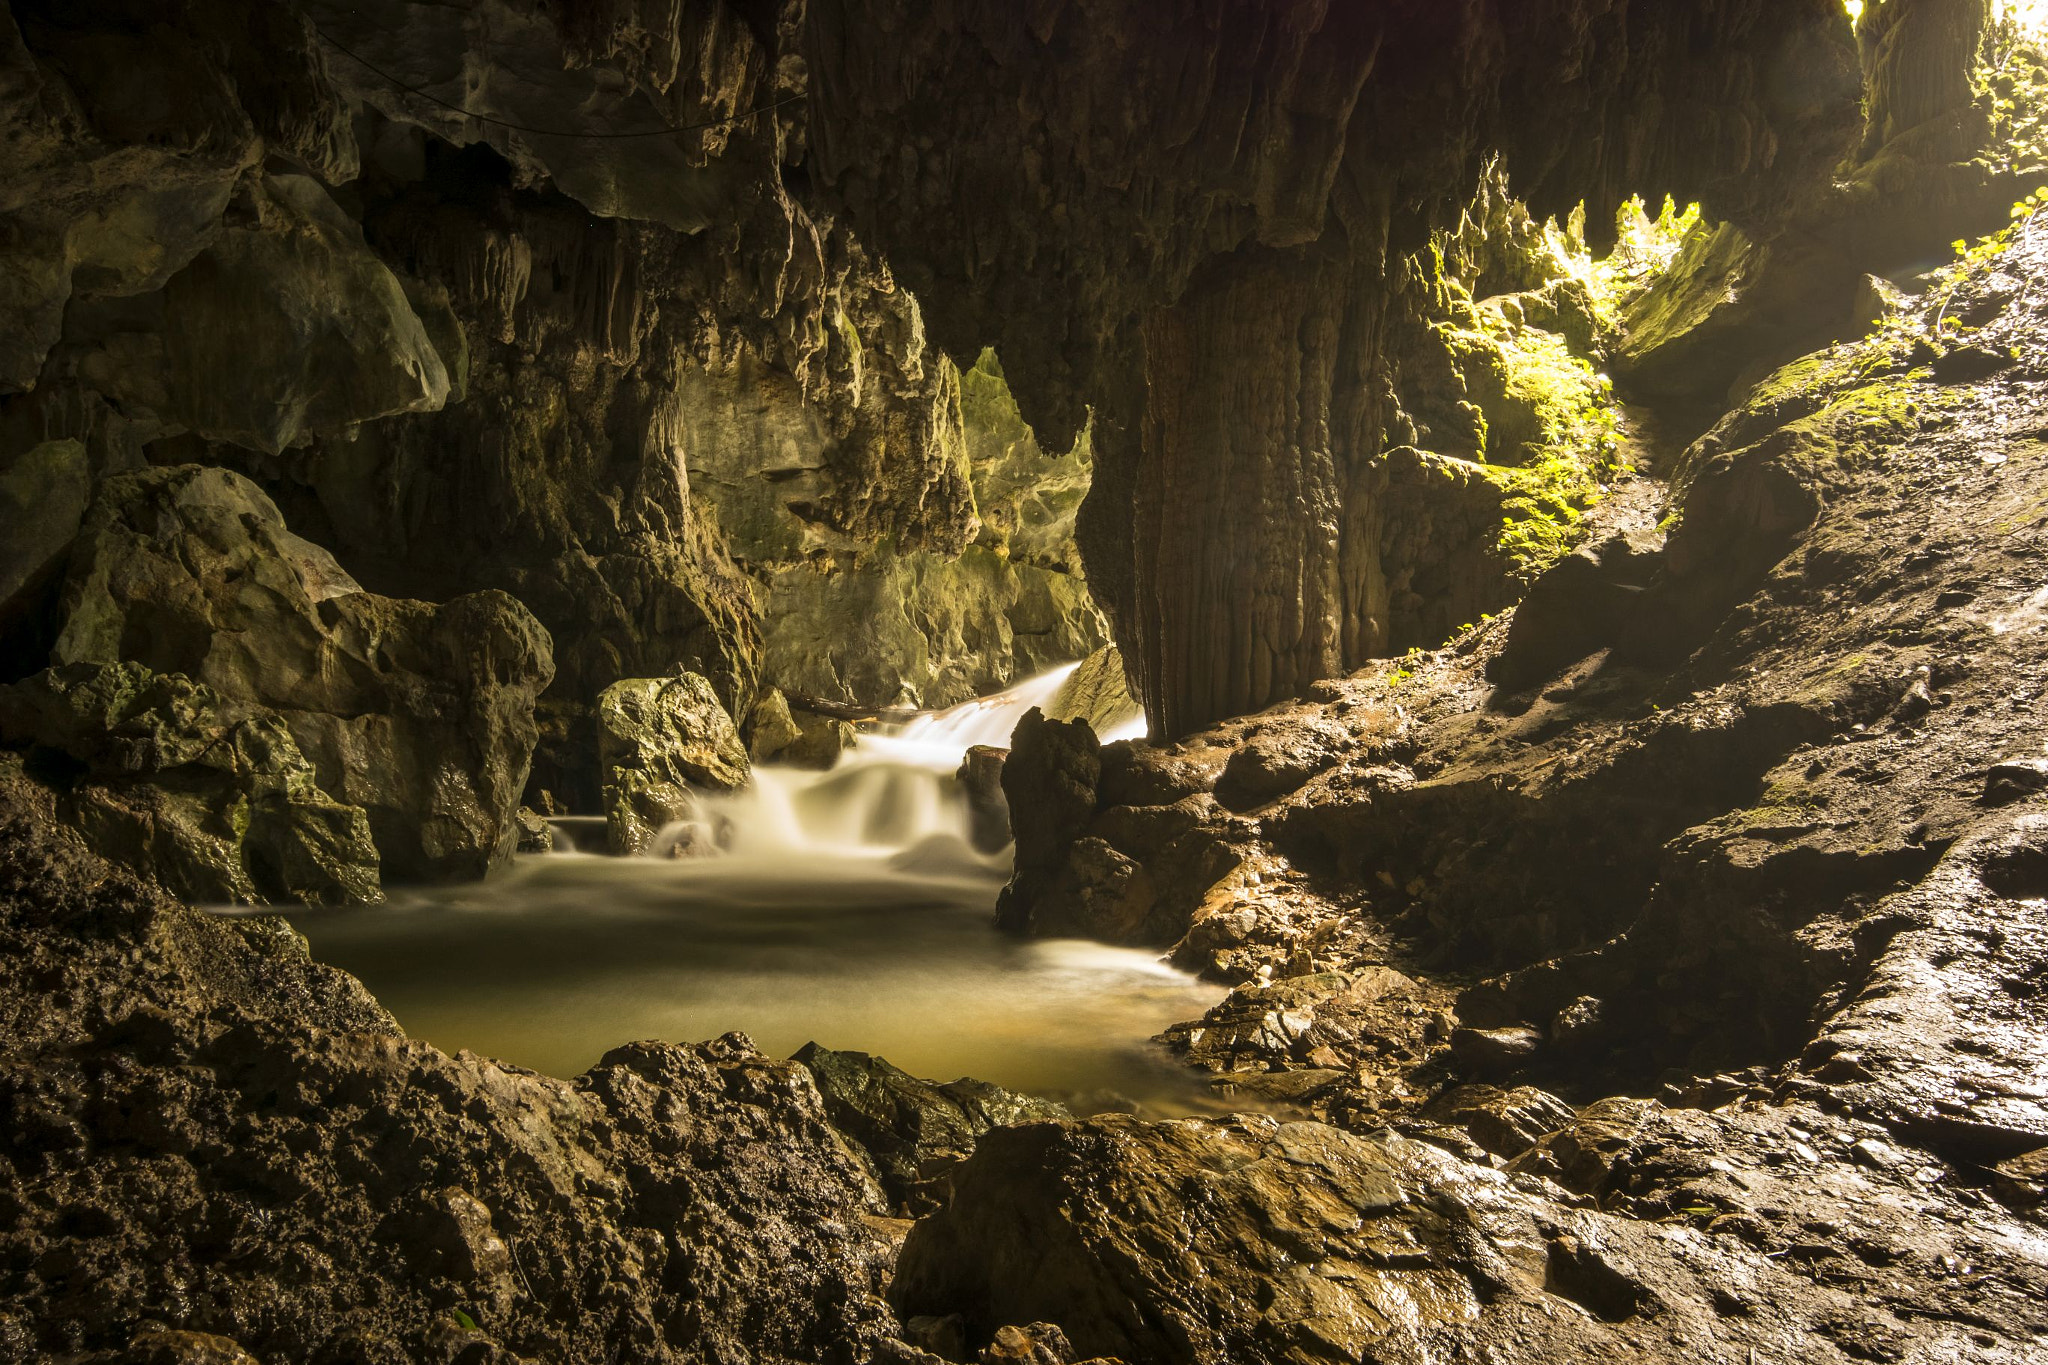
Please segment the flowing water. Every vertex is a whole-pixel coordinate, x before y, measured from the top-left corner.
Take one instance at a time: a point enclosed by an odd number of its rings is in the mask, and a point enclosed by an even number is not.
[[[693,829],[670,830],[650,858],[618,858],[572,851],[526,858],[481,884],[396,891],[383,907],[301,911],[293,917],[318,957],[357,974],[411,1032],[445,1048],[468,1048],[559,1076],[574,1076],[619,1043],[648,1038],[691,1042],[740,1029],[768,1052],[784,1056],[808,1041],[879,1054],[917,1075],[944,1080],[965,1074],[1098,1107],[1113,1093],[1170,1113],[1203,1109],[1202,1094],[1147,1041],[1169,1023],[1199,1015],[1219,994],[1142,952],[1077,941],[1012,939],[994,932],[990,917],[1010,856],[977,854],[968,841],[968,813],[952,776],[969,744],[1004,744],[1023,712],[1050,699],[1071,669],[1060,669],[1003,693],[868,735],[828,773],[761,766],[747,790],[705,802]],[[558,844],[602,842],[602,821],[563,821]],[[720,851],[674,858],[659,855],[677,846]]]

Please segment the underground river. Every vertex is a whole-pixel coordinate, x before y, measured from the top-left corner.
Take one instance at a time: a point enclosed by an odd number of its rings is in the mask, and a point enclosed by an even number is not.
[[[968,841],[968,813],[953,776],[969,744],[1005,744],[1022,713],[1049,700],[1070,670],[1060,669],[1011,689],[861,740],[829,773],[760,766],[747,790],[703,803],[722,850],[700,856],[624,858],[572,851],[520,857],[508,871],[478,884],[395,890],[382,906],[293,912],[315,955],[360,977],[411,1033],[448,1050],[463,1048],[569,1078],[628,1040],[698,1041],[738,1029],[769,1053],[786,1056],[808,1042],[877,1054],[926,1079],[970,1076],[1060,1099],[1083,1111],[1138,1103],[1151,1112],[1190,1113],[1211,1108],[1195,1081],[1149,1041],[1170,1023],[1199,1016],[1222,992],[1162,964],[1156,954],[1075,940],[1014,940],[991,927],[995,898],[1008,874],[1009,854],[978,855]],[[564,822],[557,847],[592,839],[588,824]]]

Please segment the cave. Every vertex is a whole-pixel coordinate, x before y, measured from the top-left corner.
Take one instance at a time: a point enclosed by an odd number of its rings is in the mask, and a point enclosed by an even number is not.
[[[0,6],[0,1357],[0,1365],[1308,1365],[1617,1360],[2017,1365],[2048,1352],[2048,3],[2012,0],[9,0]]]

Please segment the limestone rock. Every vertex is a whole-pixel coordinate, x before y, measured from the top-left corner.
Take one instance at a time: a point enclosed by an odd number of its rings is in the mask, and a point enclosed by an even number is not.
[[[1522,1086],[1506,1091],[1488,1085],[1464,1085],[1455,1087],[1434,1099],[1424,1110],[1425,1118],[1464,1128],[1483,1149],[1506,1160],[1519,1156],[1546,1136],[1571,1126],[1578,1118],[1574,1110],[1558,1098],[1534,1087]]]
[[[1054,1322],[1079,1354],[1198,1365],[1386,1361],[1514,1347],[1530,1360],[1576,1360],[1661,1329],[1649,1316],[1661,1308],[1701,1327],[1716,1321],[1706,1294],[1717,1270],[1690,1271],[1672,1252],[1607,1220],[1571,1216],[1512,1188],[1505,1177],[1415,1142],[1361,1137],[1321,1125],[1251,1117],[1154,1123],[1108,1117],[992,1132],[954,1173],[952,1201],[910,1230],[889,1293],[900,1314],[960,1313],[971,1345],[1018,1321]],[[1578,1277],[1550,1271],[1558,1258],[1584,1252],[1587,1263]],[[1602,1309],[1560,1315],[1553,1294]]]
[[[1102,771],[1100,747],[1087,722],[1051,722],[1035,707],[1016,726],[1011,752],[1003,767],[1002,785],[1019,851],[1017,867],[998,904],[998,923],[1019,931],[1030,924],[1036,902],[1049,891],[1075,839],[1081,835],[1095,812],[1096,786]]]
[[[750,714],[747,729],[747,740],[750,757],[758,763],[772,760],[800,738],[803,732],[795,722],[786,698],[779,688],[766,688]]]
[[[663,782],[721,792],[736,790],[747,782],[748,757],[733,722],[702,675],[683,673],[671,678],[621,680],[599,695],[600,751],[607,768],[640,768]]]
[[[1001,785],[1002,771],[1009,751],[985,745],[974,745],[967,750],[956,776],[969,810],[972,843],[978,851],[993,854],[1012,842],[1008,805]]]
[[[104,855],[151,876],[190,901],[208,904],[295,900],[323,904],[379,899],[379,859],[366,812],[324,792],[284,722],[275,713],[233,701],[180,675],[160,675],[139,664],[79,664],[54,668],[0,690],[0,743],[63,755],[83,771],[59,796],[65,814]]]
[[[805,710],[792,711],[792,718],[799,731],[797,738],[781,751],[780,761],[793,766],[818,770],[829,770],[837,764],[841,756],[857,744],[857,731],[854,725],[842,719]]]
[[[272,453],[303,443],[315,434],[390,415],[439,408],[450,394],[449,371],[393,272],[365,246],[361,232],[310,175],[266,176],[253,198],[250,224],[225,227],[196,259],[167,282],[148,331],[124,326],[135,310],[107,311],[107,321],[75,315],[72,329],[102,329],[101,349],[80,362],[86,379],[117,401],[152,409],[168,423]]]
[[[26,1358],[130,1359],[138,1328],[195,1279],[215,1288],[178,1309],[176,1331],[228,1338],[258,1360],[418,1360],[486,1356],[516,1342],[525,1359],[600,1360],[622,1339],[651,1356],[776,1362],[882,1358],[894,1326],[873,1293],[886,1247],[863,1219],[878,1209],[870,1183],[833,1134],[808,1072],[731,1036],[705,1045],[616,1048],[577,1081],[556,1080],[410,1040],[353,979],[306,957],[302,942],[271,917],[214,918],[175,902],[28,820],[20,786],[0,778],[0,1044],[14,1120],[0,1136],[0,1182],[17,1197],[0,1235],[0,1341]],[[92,1268],[96,1292],[80,1297],[39,1271],[73,1255]],[[249,1216],[258,1190],[267,1214]]]
[[[1069,1117],[1063,1106],[972,1079],[937,1084],[912,1077],[881,1058],[862,1053],[833,1051],[811,1042],[793,1055],[814,1077],[833,1125],[864,1154],[893,1203],[914,1217],[930,1212],[942,1202],[944,1173],[971,1153],[977,1140],[992,1129]]]
[[[1551,678],[1564,667],[1617,642],[1632,624],[1639,599],[1655,568],[1654,554],[1619,537],[1564,558],[1539,578],[1515,611],[1506,643],[1488,666],[1489,677],[1511,692]]]
[[[1085,720],[1099,737],[1143,717],[1143,707],[1130,693],[1121,653],[1114,645],[1106,645],[1081,660],[1044,709],[1049,719],[1061,721]]]
[[[744,785],[749,777],[749,760],[736,728],[705,677],[684,672],[672,678],[622,679],[599,694],[597,709],[600,766],[604,776],[604,798],[613,852],[624,854],[644,853],[663,826],[683,819],[693,810],[692,791],[730,792]]]
[[[553,675],[547,637],[528,612],[502,593],[477,593],[437,605],[367,594],[319,547],[289,531],[275,505],[251,481],[222,469],[177,465],[102,480],[73,551],[61,597],[63,626],[53,653],[57,663],[133,661],[188,676],[227,697],[278,712],[330,796],[367,810],[386,876],[397,880],[477,875],[510,855],[518,836],[515,818],[535,737],[533,700]]]

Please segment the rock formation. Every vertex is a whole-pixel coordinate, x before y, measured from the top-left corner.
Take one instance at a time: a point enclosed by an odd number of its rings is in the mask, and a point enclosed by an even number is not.
[[[12,2],[0,22],[0,1084],[0,1357],[68,1362],[682,1360],[906,1365],[1491,1360],[2020,1362],[2046,1342],[2048,766],[2037,725],[2048,553],[2048,234],[2038,199],[2048,60],[1978,0],[1759,0],[1239,0],[906,6],[891,0]],[[829,767],[878,710],[940,706],[1076,660],[1062,694],[959,770],[980,852],[1016,842],[1001,929],[1156,948],[1222,997],[1161,1035],[1202,1117],[1095,1113],[816,1045],[778,1062],[741,1037],[624,1044],[573,1080],[423,1044],[274,917],[193,905],[367,901],[405,882],[476,878],[553,840],[544,816],[605,810],[614,852],[636,852],[764,761]],[[1140,706],[1151,740],[1104,742]]]

